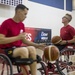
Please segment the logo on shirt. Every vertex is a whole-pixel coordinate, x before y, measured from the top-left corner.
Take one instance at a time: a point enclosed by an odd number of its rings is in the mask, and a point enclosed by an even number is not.
[[[23,33],[23,30],[21,28],[20,33]]]

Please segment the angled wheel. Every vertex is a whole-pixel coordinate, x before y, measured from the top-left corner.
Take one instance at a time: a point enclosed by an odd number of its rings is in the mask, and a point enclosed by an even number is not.
[[[56,62],[56,66],[60,74],[61,75],[68,75],[74,71],[75,69],[75,63],[74,65],[75,60],[73,60],[73,56],[75,59],[75,49],[70,48],[67,48],[63,49],[60,53],[60,57],[59,58]]]
[[[40,64],[40,67],[37,69],[40,71],[41,75],[48,75],[48,70],[45,62],[42,61],[38,64]]]
[[[0,75],[13,75],[12,64],[9,58],[5,55],[4,54],[0,54]]]

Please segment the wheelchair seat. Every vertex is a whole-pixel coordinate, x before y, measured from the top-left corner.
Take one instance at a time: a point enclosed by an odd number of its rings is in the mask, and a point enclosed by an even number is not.
[[[36,60],[34,60],[31,58],[22,58],[18,57],[14,58],[10,58],[5,54],[4,50],[0,49],[0,58],[1,62],[0,60],[0,66],[2,66],[2,72],[1,70],[0,75],[4,75],[4,73],[8,72],[7,73],[6,75],[23,75],[21,72],[21,67],[23,67],[26,72],[27,75],[30,75],[31,73],[31,71],[26,69],[26,66],[23,65],[29,65],[33,63],[34,62],[36,62],[40,64],[40,68],[42,68],[41,71],[38,67],[37,70],[40,71],[41,75],[43,72],[44,75],[48,75],[46,64],[43,62],[40,56],[36,55]],[[13,73],[13,70],[12,65],[16,66],[17,73]],[[6,70],[6,71],[3,70],[7,69]],[[5,66],[6,66],[6,67],[5,68]]]
[[[14,65],[29,65],[33,63],[33,62],[37,62],[38,63],[42,60],[40,56],[37,55],[36,58],[36,60],[34,60],[31,58],[23,58],[15,57],[17,58],[12,58],[12,60],[10,59]]]
[[[12,58],[9,57],[11,61],[14,65],[29,65],[36,61],[38,63],[42,60],[40,56],[38,55],[36,55],[36,60],[34,60],[31,58],[26,58],[14,57],[16,58],[12,57]],[[3,49],[0,49],[0,53],[3,54],[5,54],[6,55]]]

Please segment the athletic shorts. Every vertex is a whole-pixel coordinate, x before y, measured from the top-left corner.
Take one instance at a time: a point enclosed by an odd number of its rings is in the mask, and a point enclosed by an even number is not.
[[[13,56],[13,52],[15,48],[5,48],[7,49],[3,49],[5,53],[9,58],[13,58],[12,54]]]
[[[67,46],[65,45],[54,45],[60,50],[58,51],[62,51],[62,49],[63,49]]]

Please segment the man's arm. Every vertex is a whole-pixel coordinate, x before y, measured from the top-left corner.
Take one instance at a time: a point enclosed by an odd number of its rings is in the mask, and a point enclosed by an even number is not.
[[[73,39],[69,40],[62,40],[59,44],[63,45],[66,44],[71,43],[75,43],[75,37],[74,35]]]
[[[17,36],[11,37],[5,37],[5,35],[1,34],[0,35],[0,44],[6,44],[14,42],[20,40],[22,40],[22,42],[28,45],[33,46],[37,48],[41,48],[40,49],[45,47],[47,45],[43,44],[39,44],[29,41],[26,39],[25,38],[25,33],[22,33]]]
[[[24,41],[22,42],[28,45],[33,46],[42,50],[44,50],[44,49],[46,46],[46,44],[40,44],[29,41],[26,39],[21,40]]]
[[[22,33],[16,36],[10,37],[6,37],[5,35],[1,34],[0,35],[0,44],[6,44],[11,43],[16,41],[21,40],[25,38],[25,33]]]
[[[69,43],[75,43],[75,37],[74,35],[73,39],[69,40],[66,41]]]
[[[39,45],[39,44],[29,41],[28,40],[24,38],[22,41],[23,41],[23,43],[28,45],[33,46],[37,48]]]
[[[6,44],[17,41],[17,40],[21,40],[20,39],[18,36],[10,37],[5,37],[5,35],[1,34],[0,35],[0,44]]]

